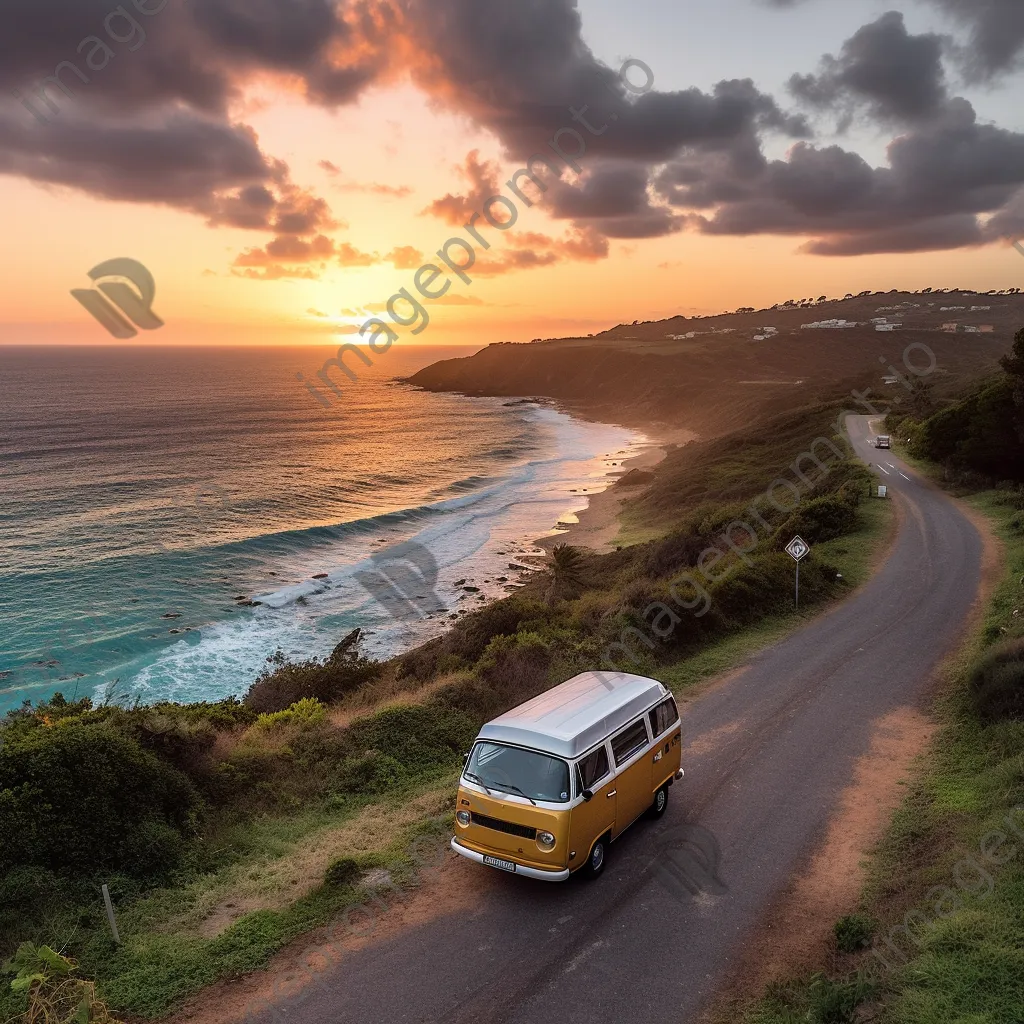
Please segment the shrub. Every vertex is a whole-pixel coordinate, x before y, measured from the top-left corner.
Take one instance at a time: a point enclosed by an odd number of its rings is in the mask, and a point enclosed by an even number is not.
[[[354,721],[345,733],[344,742],[352,757],[365,756],[367,752],[376,752],[380,771],[386,771],[390,758],[398,763],[402,770],[411,774],[432,770],[454,764],[475,738],[477,727],[462,711],[429,703],[421,706],[387,708],[371,716]]]
[[[977,714],[984,723],[991,723],[1007,719],[1024,720],[1024,639],[1015,639],[1002,644],[990,650],[977,661],[970,675],[970,691]]]
[[[552,613],[541,601],[517,595],[484,607],[456,623],[448,635],[438,642],[435,658],[447,654],[457,657],[460,666],[473,666],[483,656],[489,645],[496,637],[515,635],[525,623],[531,620],[549,621]],[[421,678],[422,668],[417,668],[417,675]],[[435,662],[430,665],[430,672],[434,670]]]
[[[258,716],[252,728],[259,731],[269,732],[284,726],[294,726],[300,729],[327,723],[326,707],[314,698],[304,698],[286,709],[277,712],[262,714]]]
[[[851,953],[867,948],[870,944],[874,931],[874,924],[871,919],[863,915],[848,915],[841,918],[835,925],[833,930],[837,948],[840,952]]]
[[[785,546],[796,534],[811,544],[820,543],[834,539],[853,530],[857,522],[857,513],[855,505],[835,495],[827,495],[802,503],[777,532],[778,543]]]
[[[23,1020],[43,1024],[80,1024],[87,1021],[96,1024],[120,1024],[110,1015],[106,1006],[97,999],[95,983],[75,977],[77,969],[74,961],[57,953],[48,946],[36,946],[24,942],[6,968],[16,976],[10,987],[16,993],[24,995],[26,1008]]]
[[[710,592],[716,608],[733,623],[744,623],[763,616],[790,610],[793,602],[794,578],[793,562],[787,554],[771,553],[754,557],[751,565],[741,564],[731,573],[711,588]]]
[[[198,795],[186,777],[132,740],[106,726],[71,721],[54,727],[42,729],[0,749],[0,873],[17,864],[38,866],[78,875],[112,867],[142,878],[165,870],[182,845],[169,837],[172,832],[181,837],[191,831],[200,806]]]
[[[342,857],[330,864],[324,874],[324,884],[328,886],[342,888],[354,885],[361,874],[361,869],[357,861],[348,857]]]
[[[335,777],[335,787],[338,791],[353,793],[380,794],[400,784],[407,776],[402,764],[395,758],[376,750],[368,750],[361,755],[345,759]]]
[[[543,638],[535,633],[526,632],[508,637],[497,637],[492,641],[480,663],[479,675],[487,685],[489,699],[485,708],[481,709],[487,718],[492,712],[503,711],[533,697],[547,688],[549,670],[552,663],[552,652]]]
[[[851,1024],[856,1018],[857,1008],[871,994],[872,988],[867,982],[856,980],[847,982],[835,981],[819,974],[812,979],[808,989],[810,1007],[806,1019],[811,1024]]]
[[[315,699],[328,704],[339,700],[378,675],[380,670],[380,664],[360,655],[358,648],[363,633],[357,628],[346,636],[327,659],[314,659],[296,664],[287,661],[280,651],[268,659],[268,667],[250,687],[244,698],[245,705],[257,713],[270,713],[284,710],[306,698]]]

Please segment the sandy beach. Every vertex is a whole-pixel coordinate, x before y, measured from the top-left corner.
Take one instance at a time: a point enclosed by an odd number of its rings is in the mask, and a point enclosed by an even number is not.
[[[567,544],[605,554],[615,549],[615,541],[620,531],[619,515],[625,502],[640,493],[649,481],[645,481],[635,486],[620,486],[618,481],[632,471],[650,472],[663,461],[673,446],[682,445],[696,438],[696,433],[683,430],[671,432],[660,431],[646,431],[651,443],[637,454],[623,460],[608,472],[604,488],[588,495],[588,507],[576,513],[577,523],[559,521],[556,533],[547,535],[536,540],[537,546],[549,553],[556,545]]]

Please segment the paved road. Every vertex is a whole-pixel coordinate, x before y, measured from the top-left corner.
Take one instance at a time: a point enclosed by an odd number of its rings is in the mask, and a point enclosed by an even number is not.
[[[823,835],[838,795],[849,782],[854,761],[868,749],[873,722],[920,696],[937,664],[956,641],[979,587],[982,543],[975,529],[948,498],[923,482],[897,458],[869,447],[867,417],[850,417],[847,425],[858,452],[903,505],[902,527],[889,558],[873,580],[854,599],[754,658],[748,671],[685,706],[684,735],[695,753],[683,755],[687,779],[673,788],[669,811],[659,823],[641,822],[614,845],[602,880],[551,885],[490,872],[478,907],[446,914],[344,959],[303,1002],[279,1005],[286,1020],[307,1024],[393,1024],[423,1021],[468,1024],[557,1021],[561,1024],[591,1024],[598,1020],[691,1022],[733,963],[745,937]],[[719,893],[712,884],[697,898],[681,897],[660,867],[668,845],[689,822],[712,832],[720,844]],[[465,874],[484,870],[466,862]]]

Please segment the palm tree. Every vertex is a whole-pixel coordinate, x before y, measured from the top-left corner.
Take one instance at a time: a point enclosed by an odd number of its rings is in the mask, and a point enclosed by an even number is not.
[[[549,571],[548,600],[553,603],[559,596],[575,596],[585,585],[583,577],[583,554],[578,548],[565,544],[554,546],[551,555]]]

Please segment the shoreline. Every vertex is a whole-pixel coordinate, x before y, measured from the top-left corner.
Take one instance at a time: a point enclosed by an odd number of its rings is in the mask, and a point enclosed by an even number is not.
[[[434,620],[433,628],[424,623],[405,638],[407,642],[390,651],[374,649],[378,628],[371,623],[366,634],[370,640],[368,655],[387,661],[407,654],[436,637],[445,635],[458,620],[517,592],[534,573],[546,569],[552,548],[565,542],[599,552],[612,551],[621,527],[619,517],[625,502],[642,492],[648,480],[635,487],[619,487],[619,480],[630,472],[651,470],[662,462],[674,445],[697,436],[685,430],[672,434],[661,425],[642,429],[600,419],[586,410],[548,399],[524,398],[506,403],[537,403],[576,421],[597,426],[621,428],[629,434],[619,447],[597,448],[589,463],[592,476],[573,485],[571,493],[548,491],[556,498],[547,523],[537,521],[516,543],[503,539],[498,553],[505,563],[475,572],[467,567],[454,575],[464,577],[453,582],[454,590],[444,595],[446,610],[426,617]],[[214,694],[144,694],[131,686],[128,690],[147,704],[163,700],[184,704],[223,699]],[[49,679],[38,684],[37,690],[65,692],[75,683]],[[6,688],[8,695],[19,694],[33,700],[23,683]],[[239,698],[256,675],[232,691]],[[35,702],[48,699],[48,692],[34,694]],[[96,701],[98,692],[89,694]],[[309,648],[301,656],[310,656]]]
[[[636,431],[648,438],[636,454],[628,456],[608,471],[602,488],[587,496],[588,502],[585,508],[573,513],[577,522],[562,520],[549,532],[536,539],[533,543],[547,552],[541,564],[547,561],[554,546],[567,544],[601,554],[616,550],[615,541],[621,531],[620,515],[626,502],[641,493],[652,480],[645,478],[633,486],[621,486],[620,481],[629,474],[636,472],[650,474],[663,463],[673,449],[698,438],[695,432],[682,429],[668,432],[658,425]],[[608,422],[594,420],[577,409],[561,407],[567,414],[595,422]]]

